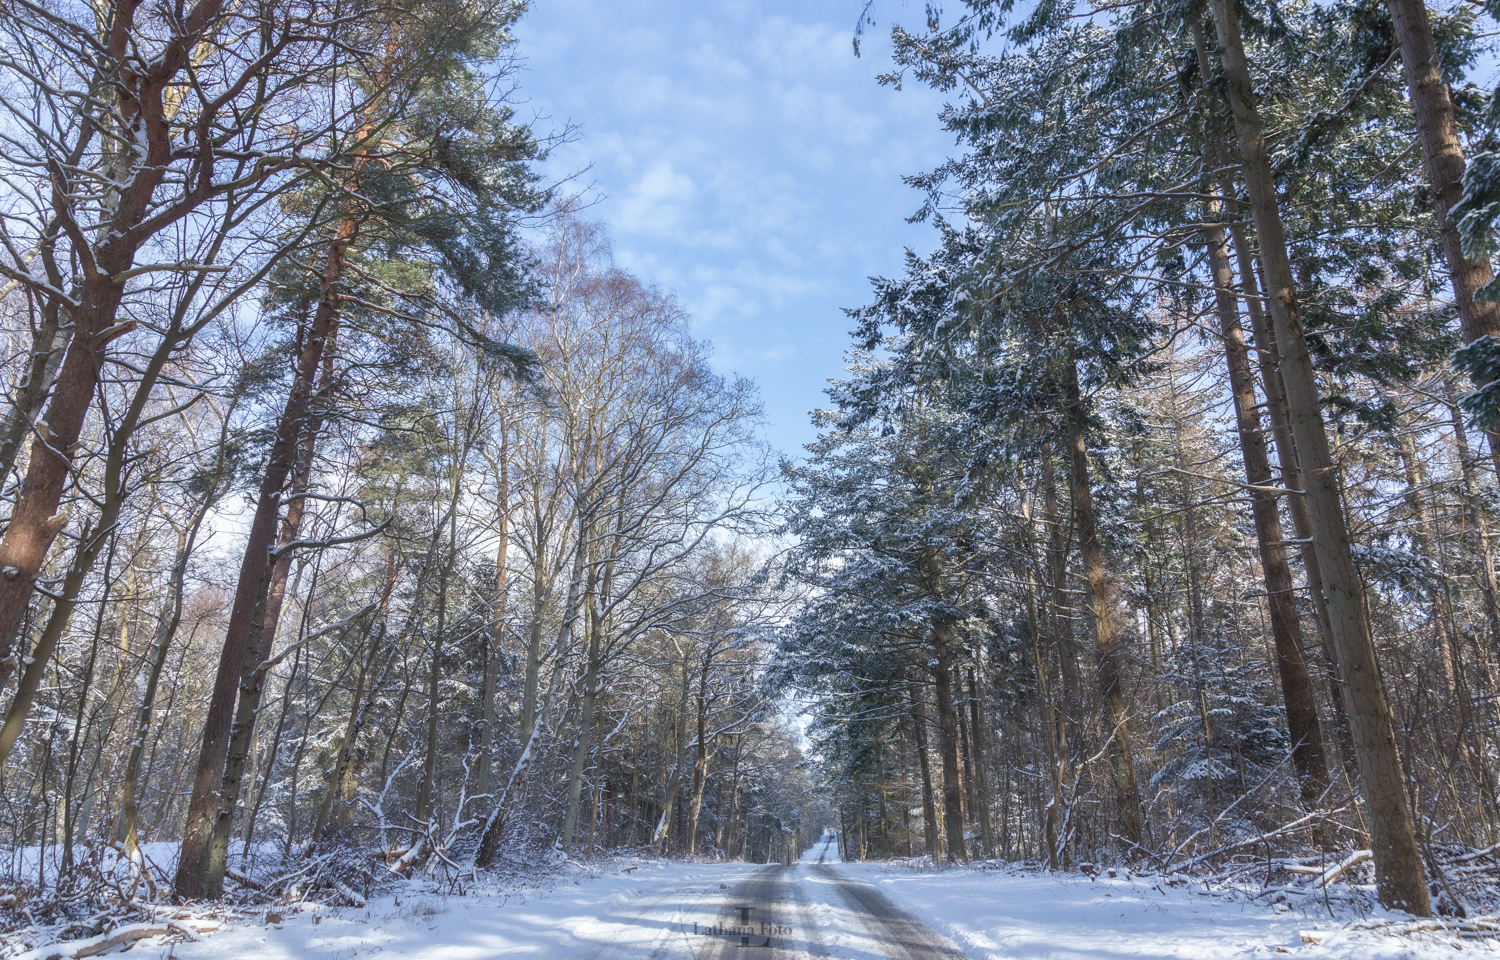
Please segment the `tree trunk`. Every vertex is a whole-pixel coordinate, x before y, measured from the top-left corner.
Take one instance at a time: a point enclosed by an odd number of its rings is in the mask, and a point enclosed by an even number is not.
[[[43,421],[38,423],[26,474],[0,546],[0,686],[4,685],[20,664],[13,648],[25,619],[32,589],[54,540],[69,518],[58,509],[103,367],[107,346],[113,339],[135,327],[134,321],[116,324],[121,303],[137,253],[147,238],[139,232],[158,188],[168,174],[176,145],[165,117],[164,95],[188,62],[192,43],[220,14],[220,0],[202,0],[173,18],[173,28],[152,57],[117,75],[112,87],[123,139],[138,145],[134,161],[115,178],[121,186],[96,234],[104,239],[83,262],[84,275],[71,310],[72,332]],[[109,63],[125,64],[136,40],[135,3],[113,7],[110,27],[99,52]],[[58,169],[53,184],[54,216],[62,218],[70,187]]]
[[[708,759],[707,738],[707,715],[709,703],[708,691],[712,660],[712,647],[705,653],[699,677],[699,688],[695,698],[696,712],[696,731],[694,764],[687,833],[687,852],[690,857],[695,854],[698,825],[706,783],[706,775]]]
[[[1437,570],[1442,569],[1436,551],[1439,535],[1422,492],[1427,482],[1419,461],[1412,432],[1401,432],[1396,439],[1406,486],[1404,497],[1413,519],[1411,535],[1417,554]],[[1431,587],[1431,618],[1437,649],[1440,670],[1449,702],[1454,702],[1458,696],[1458,677],[1457,646],[1450,632],[1450,612],[1447,594],[1441,584]]]
[[[1290,422],[1276,349],[1276,341],[1269,320],[1261,308],[1252,256],[1242,229],[1235,227],[1231,231],[1255,341],[1280,470],[1281,485],[1288,490],[1305,490]],[[1319,561],[1312,538],[1310,517],[1305,496],[1291,495],[1286,503],[1293,525],[1318,631],[1320,649],[1329,687],[1329,702],[1333,717],[1335,738],[1344,768],[1352,774],[1358,767],[1342,691],[1342,682]]]
[[[499,679],[499,669],[504,648],[504,620],[508,597],[507,565],[510,536],[509,528],[510,508],[508,457],[508,426],[502,421],[500,428],[500,443],[497,463],[498,483],[497,498],[498,542],[496,556],[496,593],[492,613],[493,621],[485,659],[481,714],[480,753],[476,780],[480,794],[487,795],[493,792],[493,771],[498,751],[498,717],[496,707]]]
[[[1054,798],[1048,816],[1053,829],[1054,859],[1060,858],[1065,869],[1069,860],[1066,832],[1057,836],[1058,818],[1067,819],[1065,784],[1076,769],[1080,777],[1089,775],[1080,767],[1084,754],[1082,683],[1066,591],[1068,554],[1072,537],[1064,532],[1057,485],[1052,441],[1046,440],[1041,451],[1044,519],[1048,532],[1047,560],[1048,594],[1046,622],[1049,644],[1057,663],[1061,685],[1060,710],[1061,725],[1056,726],[1057,755],[1053,772]]]
[[[1057,816],[1062,802],[1062,772],[1060,743],[1062,724],[1062,716],[1058,701],[1058,690],[1052,667],[1050,626],[1044,631],[1039,610],[1038,589],[1033,571],[1043,567],[1036,557],[1032,518],[1032,498],[1023,491],[1021,506],[1026,547],[1027,614],[1032,636],[1032,651],[1038,683],[1038,701],[1043,748],[1047,766],[1047,789],[1041,815],[1049,869],[1058,870]],[[1048,634],[1045,648],[1043,639]]]
[[[105,333],[114,323],[125,284],[107,276],[94,276],[82,285],[82,304],[74,310],[75,333],[61,367],[44,422],[38,424],[25,477],[0,546],[0,686],[5,685],[20,663],[13,647],[25,618],[33,586],[56,536],[67,523],[68,515],[58,510],[103,364],[109,336]],[[133,250],[121,266],[122,273],[133,259]]]
[[[1384,905],[1426,917],[1432,911],[1405,791],[1405,779],[1395,741],[1394,729],[1362,596],[1362,588],[1353,560],[1315,378],[1300,324],[1295,286],[1265,139],[1239,29],[1237,9],[1227,0],[1212,0],[1229,100],[1239,137],[1245,177],[1257,233],[1291,425],[1301,466],[1313,537],[1323,581],[1351,728],[1360,765],[1362,789],[1375,859],[1379,898]]]
[[[682,667],[682,678],[679,693],[679,707],[675,720],[675,744],[677,760],[666,788],[662,814],[653,836],[652,844],[664,853],[670,834],[670,828],[680,788],[686,736],[687,708],[690,686],[690,674],[688,652],[684,652]]]
[[[111,435],[105,458],[102,480],[104,499],[99,515],[80,537],[80,546],[65,576],[61,590],[38,640],[30,652],[27,665],[0,730],[0,769],[4,765],[25,722],[53,653],[67,628],[85,579],[105,546],[113,537],[126,492],[124,486],[130,440],[139,425],[154,386],[181,341],[175,326],[162,339],[146,365],[130,402]],[[54,460],[58,458],[34,451],[31,467],[35,468],[38,460]],[[3,601],[0,601],[0,619],[4,618]],[[5,582],[5,575],[0,574],[0,583]],[[23,616],[26,602],[21,600]],[[14,519],[5,541],[14,527]],[[81,341],[75,340],[75,351]],[[61,385],[57,397],[63,393]]]
[[[1074,362],[1070,360],[1065,373],[1065,412],[1070,452],[1070,473],[1075,522],[1086,581],[1090,611],[1094,622],[1097,657],[1097,680],[1104,708],[1105,733],[1107,737],[1122,837],[1131,845],[1138,847],[1144,838],[1140,797],[1135,773],[1129,719],[1124,702],[1123,679],[1124,666],[1123,657],[1116,644],[1109,583],[1106,573],[1093,508],[1084,425],[1084,412]]]
[[[315,380],[327,348],[331,347],[339,322],[339,292],[347,253],[358,232],[358,221],[349,217],[341,222],[325,261],[317,310],[300,353],[295,378],[278,421],[277,433],[260,485],[256,508],[251,522],[204,728],[175,879],[176,894],[189,900],[219,896],[223,878],[215,885],[210,876],[213,837],[220,800],[217,794],[225,769],[240,679],[246,659],[258,652],[258,643],[252,650],[252,629],[270,585],[272,547],[275,540],[283,489],[296,459],[299,437],[307,424]]]
[[[931,624],[932,673],[938,723],[939,749],[943,780],[942,786],[946,860],[967,863],[968,855],[964,836],[963,787],[959,772],[958,740],[959,736],[957,718],[951,690],[953,659],[951,648],[952,625],[941,615],[934,615]],[[936,561],[929,556],[924,565],[929,590],[935,596],[941,595]]]
[[[130,751],[121,785],[122,838],[125,852],[131,864],[132,886],[143,871],[139,842],[139,814],[136,796],[140,770],[160,679],[172,641],[181,622],[186,572],[189,561],[195,548],[199,531],[208,513],[227,487],[221,476],[207,492],[187,525],[179,531],[177,551],[168,577],[165,605],[159,615],[153,640],[147,674],[144,681]]]
[[[1234,283],[1224,231],[1216,224],[1205,228],[1204,234],[1213,281],[1239,440],[1250,494],[1275,651],[1302,802],[1308,810],[1321,808],[1329,783],[1314,688],[1308,666],[1276,498],[1266,442],[1261,427],[1250,364],[1233,288]],[[1205,219],[1213,224],[1221,213],[1220,203],[1212,201]]]
[[[1456,403],[1451,399],[1445,402],[1449,415],[1462,483],[1465,513],[1477,540],[1476,559],[1480,566],[1480,582],[1492,648],[1500,645],[1500,585],[1497,581],[1493,557],[1493,550],[1488,528],[1488,516],[1480,499],[1474,461],[1468,442],[1462,414]]]
[[[589,638],[587,647],[583,697],[581,706],[578,737],[574,750],[570,772],[567,803],[562,834],[562,849],[571,855],[581,800],[583,774],[591,747],[593,722],[599,690],[599,679],[602,655],[601,642],[605,625],[590,602],[589,617]],[[601,593],[608,596],[610,578],[607,573],[601,580]]]
[[[234,816],[241,790],[244,769],[252,748],[261,701],[270,676],[263,666],[273,655],[293,559],[292,546],[301,535],[318,435],[324,424],[335,387],[331,338],[324,348],[321,363],[321,386],[309,406],[301,432],[286,509],[261,600],[255,608],[246,646],[246,659],[242,665],[234,719],[227,746],[209,854],[206,886],[215,898],[221,894]]]
[[[323,837],[342,780],[355,752],[355,747],[382,688],[385,677],[396,657],[397,648],[392,648],[377,675],[374,668],[376,657],[381,648],[391,598],[397,578],[396,552],[392,549],[388,552],[386,580],[377,616],[371,620],[371,627],[365,631],[363,642],[370,644],[356,681],[350,712],[332,774],[317,811],[309,837],[309,853]],[[374,625],[380,623],[378,636]]]
[[[974,762],[974,783],[976,804],[976,815],[979,819],[983,848],[987,857],[994,857],[993,831],[988,793],[988,781],[985,748],[983,742],[983,714],[980,688],[977,670],[971,669],[969,673],[969,726]]]
[[[921,782],[924,835],[926,853],[935,863],[938,857],[939,832],[924,719],[917,694],[917,684],[913,681],[909,686],[910,710]]]
[[[16,387],[16,394],[0,430],[0,489],[6,485],[15,467],[15,462],[50,392],[50,383],[64,355],[69,337],[69,329],[60,326],[58,316],[61,306],[54,297],[42,304],[42,323],[35,332],[24,378]]]
[[[1048,531],[1047,566],[1049,576],[1048,625],[1049,640],[1057,658],[1062,685],[1061,711],[1063,719],[1059,757],[1071,767],[1083,757],[1083,691],[1076,650],[1069,621],[1069,606],[1067,598],[1067,566],[1070,537],[1065,536],[1054,467],[1052,444],[1045,442],[1041,454],[1045,521]]]
[[[506,821],[505,816],[513,787],[526,771],[532,761],[543,730],[547,727],[554,702],[564,674],[564,658],[573,627],[584,570],[585,541],[580,537],[575,547],[569,591],[552,656],[556,663],[548,691],[523,743],[522,754],[517,758],[504,788],[493,801],[475,858],[477,866],[487,866],[498,852]]]
[[[1249,317],[1281,474],[1282,487],[1292,490],[1303,490],[1302,475],[1291,429],[1277,353],[1274,330],[1262,307],[1253,255],[1242,225],[1231,224],[1228,231],[1234,248],[1246,311]],[[1291,516],[1318,629],[1321,649],[1330,687],[1329,700],[1334,719],[1335,737],[1346,771],[1358,768],[1342,694],[1333,635],[1305,497],[1292,495],[1286,503]],[[1234,183],[1228,171],[1235,163],[1218,131],[1210,130],[1210,137],[1218,163],[1217,187],[1221,197],[1235,197]],[[1195,24],[1194,37],[1198,61],[1204,76],[1212,75],[1206,40],[1201,27]]]
[[[551,580],[543,584],[537,584],[531,621],[527,635],[527,646],[519,724],[519,738],[523,743],[529,740],[536,721],[539,682],[543,645],[544,616],[551,594]],[[538,572],[542,570],[544,558],[539,555],[537,567]]]
[[[1456,225],[1449,213],[1462,199],[1466,161],[1458,135],[1450,89],[1443,77],[1430,19],[1424,0],[1386,0],[1400,51],[1431,193],[1437,215],[1440,240],[1449,268],[1463,341],[1469,344],[1481,337],[1500,334],[1500,302],[1474,300],[1475,292],[1495,278],[1489,259],[1465,257]],[[1500,438],[1490,434],[1491,452],[1500,473]]]
[[[442,674],[442,660],[446,628],[449,581],[456,558],[457,545],[456,534],[457,504],[462,488],[461,480],[464,463],[467,459],[468,443],[466,438],[460,460],[455,466],[450,502],[440,524],[449,528],[437,589],[437,616],[432,638],[432,649],[429,671],[423,775],[416,803],[416,819],[423,824],[432,824],[438,803],[439,781],[439,749],[440,693]]]

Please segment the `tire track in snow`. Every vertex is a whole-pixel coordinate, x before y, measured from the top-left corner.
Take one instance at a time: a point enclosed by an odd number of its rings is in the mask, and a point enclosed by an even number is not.
[[[611,905],[590,929],[575,931],[575,938],[597,944],[583,954],[594,960],[880,960],[963,960],[965,954],[868,884],[846,878],[827,863],[828,843],[823,844],[816,863],[762,866],[732,885],[679,884]],[[814,901],[808,882],[830,891]]]
[[[830,953],[826,944],[819,932],[818,925],[815,919],[805,885],[799,875],[798,882],[792,885],[792,899],[795,904],[800,922],[800,929],[804,935],[803,939],[807,946],[806,956],[818,958],[829,958]]]
[[[679,960],[690,957],[694,960],[715,960],[711,938],[693,935],[693,924],[701,918],[716,916],[731,897],[715,880],[713,887],[707,882],[676,884],[611,904],[597,922],[574,933],[574,937],[585,944],[594,940],[598,946],[585,946],[576,956],[597,960]]]
[[[710,955],[716,960],[744,960],[740,950],[746,947],[769,950],[767,954],[757,953],[752,956],[774,960],[789,956],[806,955],[787,952],[788,936],[779,932],[786,924],[778,895],[784,877],[792,868],[786,865],[778,864],[762,868],[745,881],[736,887],[719,919],[729,933],[720,937],[717,952]]]
[[[906,911],[897,906],[871,885],[845,878],[828,865],[820,863],[809,868],[818,876],[832,884],[846,904],[867,927],[872,938],[889,960],[964,960],[965,954],[949,941],[939,935]]]

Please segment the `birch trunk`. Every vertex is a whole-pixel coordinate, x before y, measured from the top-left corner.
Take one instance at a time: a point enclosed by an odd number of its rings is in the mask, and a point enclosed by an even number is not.
[[[508,597],[508,567],[510,503],[508,459],[508,426],[502,421],[500,428],[500,444],[497,465],[497,503],[498,543],[496,553],[496,597],[493,608],[490,641],[486,651],[480,740],[481,744],[476,781],[481,794],[487,795],[493,793],[493,772],[498,750],[498,718],[496,703],[498,692],[500,663],[504,647],[504,620]]]

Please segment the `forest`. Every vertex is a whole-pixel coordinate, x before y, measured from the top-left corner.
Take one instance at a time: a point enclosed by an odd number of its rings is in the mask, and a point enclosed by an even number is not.
[[[534,171],[549,141],[514,118],[514,2],[197,4],[189,10],[125,0],[115,5],[10,3],[4,10],[5,319],[4,534],[0,552],[0,679],[4,684],[0,842],[15,895],[66,910],[105,896],[213,899],[266,885],[362,897],[374,878],[520,861],[553,846],[574,857],[621,846],[760,859],[785,856],[806,803],[810,779],[788,721],[759,680],[770,627],[783,608],[754,532],[765,528],[774,461],[756,435],[760,404],[753,383],[716,373],[677,301],[614,265],[607,235]]]
[[[815,696],[815,742],[832,767],[846,839],[860,855],[1031,858],[1061,869],[1123,861],[1277,879],[1371,864],[1380,903],[1418,915],[1463,914],[1477,865],[1496,844],[1497,603],[1493,548],[1500,311],[1492,228],[1500,208],[1495,99],[1465,79],[1493,33],[1494,8],[1438,10],[1407,0],[1282,5],[1041,3],[1029,10],[977,0],[945,23],[934,7],[923,31],[896,30],[897,62],[886,83],[929,83],[950,97],[941,119],[960,148],[938,168],[909,177],[940,240],[855,311],[851,362],[806,463],[788,467],[788,574],[812,589],[783,640],[780,672]]]
[[[6,1],[0,8],[0,329],[4,352],[0,461],[0,916],[8,930],[138,902],[321,898],[360,906],[390,878],[424,876],[461,890],[482,873],[630,851],[680,858],[789,863],[831,825],[848,860],[1012,861],[1065,872],[1122,863],[1167,872],[1294,878],[1368,872],[1381,905],[1422,917],[1500,901],[1500,593],[1491,531],[1500,518],[1500,286],[1492,268],[1500,206],[1500,101],[1472,81],[1490,52],[1500,6],[1404,0],[966,3],[892,30],[896,59],[881,82],[939,90],[953,156],[906,179],[931,242],[848,311],[848,367],[814,416],[819,438],[800,454],[769,447],[756,383],[722,371],[677,297],[617,264],[607,228],[544,162],[563,137],[521,121],[520,0]]]

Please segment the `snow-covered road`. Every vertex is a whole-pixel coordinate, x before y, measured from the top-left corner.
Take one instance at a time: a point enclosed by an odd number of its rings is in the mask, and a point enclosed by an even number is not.
[[[416,890],[377,899],[364,909],[312,909],[287,912],[280,922],[233,924],[200,943],[176,944],[174,957],[183,960],[341,960],[374,955],[411,957],[417,960],[483,960],[497,956],[554,960],[785,960],[812,957],[833,960],[962,960],[965,954],[890,901],[871,884],[842,876],[830,864],[838,860],[837,844],[831,834],[795,865],[699,864],[654,861],[611,875],[597,877],[568,873],[542,886],[496,895],[441,896]],[[143,943],[135,953],[162,956],[167,951]]]
[[[132,955],[190,960],[350,960],[373,956],[436,960],[488,960],[499,957],[544,960],[780,960],[811,957],[829,960],[1236,960],[1292,954],[1320,960],[1406,960],[1456,956],[1457,939],[1436,932],[1411,937],[1386,935],[1411,923],[1390,915],[1331,917],[1314,904],[1299,910],[1211,893],[1188,881],[1150,876],[1089,877],[982,865],[941,870],[891,863],[837,863],[837,845],[830,835],[794,865],[704,864],[652,860],[586,869],[571,865],[537,874],[537,879],[457,895],[415,883],[373,900],[367,908],[276,908],[276,916],[250,915],[195,943],[142,941]],[[1491,942],[1467,940],[1462,953],[1490,953]],[[1385,919],[1383,929],[1363,929]]]
[[[963,960],[963,953],[894,904],[871,885],[842,877],[828,863],[838,860],[835,838],[829,834],[796,865],[772,865],[752,869],[747,875],[712,886],[699,883],[667,887],[655,892],[613,901],[597,921],[579,925],[575,938],[579,941],[567,956],[603,960],[668,960],[745,960],[746,956],[774,960],[812,957],[845,960]]]

